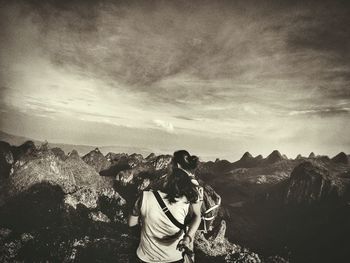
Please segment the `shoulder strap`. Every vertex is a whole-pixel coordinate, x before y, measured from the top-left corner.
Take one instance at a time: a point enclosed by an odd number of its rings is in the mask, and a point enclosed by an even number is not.
[[[168,208],[157,191],[153,191],[153,193],[156,199],[161,207],[163,211],[171,222],[176,226],[181,229],[185,229],[185,225],[180,223],[176,219],[169,210]]]

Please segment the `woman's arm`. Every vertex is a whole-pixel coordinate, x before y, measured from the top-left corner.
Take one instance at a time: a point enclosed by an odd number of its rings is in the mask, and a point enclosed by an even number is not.
[[[190,209],[192,210],[192,215],[191,222],[190,222],[188,230],[185,236],[179,241],[178,248],[180,250],[185,246],[189,248],[191,248],[194,240],[195,234],[201,222],[201,212],[202,200],[197,202],[190,205]]]
[[[193,212],[192,220],[191,221],[186,235],[190,236],[192,242],[194,239],[194,237],[197,230],[201,222],[201,211],[202,201],[200,201],[192,204],[191,203],[191,208]]]
[[[143,197],[143,192],[137,199],[133,207],[130,215],[128,219],[128,226],[131,227],[138,225],[139,221],[139,218],[141,214],[141,208]]]

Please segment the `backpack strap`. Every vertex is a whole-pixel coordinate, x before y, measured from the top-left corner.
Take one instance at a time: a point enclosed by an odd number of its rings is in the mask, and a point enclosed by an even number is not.
[[[213,211],[213,210],[218,209],[221,204],[221,199],[220,197],[218,204],[215,205],[206,210],[202,215],[201,218],[203,221],[204,229],[204,231],[206,234],[208,230],[206,224],[205,220],[206,221],[210,221],[214,219],[215,217],[216,216],[207,217],[207,213],[208,214]]]
[[[172,214],[166,205],[161,197],[157,191],[153,191],[153,193],[161,208],[171,222],[180,229],[183,230],[187,227],[186,226],[178,221]]]

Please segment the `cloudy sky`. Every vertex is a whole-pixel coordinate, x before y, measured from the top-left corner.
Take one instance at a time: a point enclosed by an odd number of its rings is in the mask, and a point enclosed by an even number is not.
[[[160,152],[171,152],[177,149],[185,148],[205,159],[218,157],[236,160],[246,151],[267,156],[275,148],[292,157],[299,153],[306,154],[310,152],[333,155],[341,151],[350,152],[350,4],[346,1],[167,1],[55,1],[4,1],[0,0],[0,129],[5,132],[43,140],[76,144],[133,146]]]

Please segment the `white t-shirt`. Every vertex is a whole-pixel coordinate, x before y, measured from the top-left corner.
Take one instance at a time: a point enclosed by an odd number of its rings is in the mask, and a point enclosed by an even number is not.
[[[146,262],[155,262],[164,263],[182,260],[182,252],[176,249],[176,248],[183,235],[175,235],[181,230],[173,224],[162,210],[152,191],[144,191],[140,211],[140,215],[142,219],[141,238],[137,251],[137,256],[142,260]],[[190,205],[186,197],[178,198],[176,203],[170,204],[166,198],[165,199],[166,194],[160,191],[158,191],[164,202],[175,218],[181,223],[183,223],[188,212]]]

